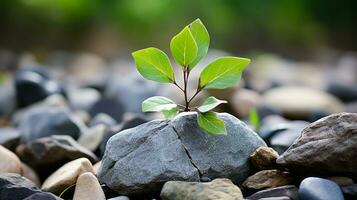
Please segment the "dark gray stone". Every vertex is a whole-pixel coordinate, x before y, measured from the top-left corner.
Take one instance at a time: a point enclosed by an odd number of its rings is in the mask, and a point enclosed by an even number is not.
[[[25,69],[17,71],[15,75],[15,83],[16,91],[17,105],[20,107],[25,107],[34,103],[40,101],[53,94],[63,94],[63,88],[59,84],[59,83],[53,80],[49,79],[49,76],[45,69],[37,67],[29,69]]]
[[[231,115],[224,113],[218,115],[225,123],[227,131],[227,136],[221,135],[216,136],[205,133],[197,124],[196,114],[188,113],[174,119],[171,124],[189,155],[194,164],[199,170],[201,175],[212,179],[226,177],[230,179],[235,183],[240,184],[247,178],[252,171],[252,167],[249,160],[250,155],[259,147],[267,145],[264,142],[255,132],[248,128],[246,124]]]
[[[120,122],[125,111],[125,107],[119,102],[113,98],[109,98],[105,97],[106,98],[102,98],[93,104],[89,111],[89,114],[93,117],[100,113],[104,113],[110,116],[117,121]]]
[[[321,119],[311,124],[303,130],[301,135],[288,150],[277,159],[277,162],[280,166],[288,168],[294,172],[304,174],[310,173],[332,175],[338,174],[351,175],[356,175],[357,161],[356,163],[357,151],[357,113],[337,113]]]
[[[357,101],[357,85],[351,85],[335,83],[330,83],[328,86],[328,87],[327,91],[340,99],[345,102]]]
[[[67,109],[60,107],[53,107],[49,109],[49,107],[38,107],[30,110],[22,117],[19,125],[19,129],[21,136],[22,142],[28,142],[40,138],[53,135],[68,135],[76,139],[78,138],[80,134],[84,131],[85,125],[77,118],[70,114],[70,113]]]
[[[10,151],[14,151],[18,144],[19,144],[20,140],[20,136],[18,130],[14,128],[10,128],[10,127],[8,128],[0,128],[0,145],[4,146],[6,148],[12,150]]]
[[[52,136],[38,139],[28,143],[21,145],[17,147],[16,152],[20,159],[26,163],[38,172],[41,177],[44,178],[51,173],[66,163],[73,160],[84,157],[89,159],[93,164],[98,160],[96,156],[90,151],[81,146],[72,138],[68,136],[58,135],[54,135]]]
[[[344,200],[344,198],[342,192],[340,188],[335,182],[325,179],[314,177],[308,177],[310,178],[306,178],[300,183],[299,192],[299,198],[305,200],[303,199],[316,200]]]
[[[298,200],[298,189],[296,186],[292,185],[285,185],[287,186],[283,186],[269,189],[259,191],[248,197],[246,198],[249,200],[259,200],[263,198],[278,197],[284,196],[288,197],[293,200]]]
[[[278,131],[271,137],[270,142],[270,146],[274,149],[280,154],[281,154],[287,150],[300,135],[302,130],[309,125],[309,123],[304,121],[291,121],[280,125],[280,127],[285,127],[285,130],[282,130]]]
[[[8,80],[2,85],[0,85],[0,117],[9,116],[13,113],[16,107],[16,98],[15,89],[13,85],[12,80]]]
[[[219,136],[208,135],[199,128],[196,118],[196,114],[189,113],[180,115],[172,121],[159,120],[155,120],[130,129],[119,132],[109,139],[105,153],[102,161],[102,165],[98,175],[101,182],[105,183],[112,189],[121,194],[154,193],[159,191],[161,186],[168,180],[185,181],[199,181],[202,176],[212,179],[219,177],[226,177],[237,183],[242,183],[252,170],[249,160],[249,156],[253,153],[256,148],[266,145],[262,139],[242,122],[228,114],[219,114],[219,117],[225,121],[228,134]]]
[[[119,79],[115,76],[110,79],[106,89],[105,95],[109,97],[114,97],[115,100],[124,106],[126,112],[141,113],[141,105],[144,100],[152,96],[156,96],[160,85],[156,83],[147,81],[136,72],[127,74]]]
[[[0,174],[0,199],[9,200],[16,200],[23,199],[33,194],[41,192],[40,189],[35,186],[35,184],[26,178],[19,175],[20,174],[6,173],[2,173],[4,174]]]
[[[353,200],[357,199],[357,184],[353,184],[349,185],[341,186],[341,189],[346,200]]]
[[[168,124],[168,121],[161,121],[157,120],[136,127],[132,129],[125,130],[113,136],[108,142],[107,146],[98,175],[100,181],[104,183],[112,189],[121,194],[142,194],[155,192],[159,192],[163,184],[167,181],[172,180],[195,181],[199,181],[199,175],[198,171],[192,164],[176,134]]]

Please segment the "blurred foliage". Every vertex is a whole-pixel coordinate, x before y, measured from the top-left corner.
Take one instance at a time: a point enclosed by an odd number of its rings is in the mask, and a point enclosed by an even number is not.
[[[63,40],[67,40],[71,47],[76,41],[81,39],[83,34],[94,29],[100,29],[103,25],[108,26],[116,31],[120,39],[133,46],[154,45],[148,41],[159,41],[165,45],[171,36],[185,24],[199,17],[206,24],[214,40],[213,46],[232,50],[262,48],[288,47],[293,48],[300,46],[311,47],[326,45],[331,45],[344,48],[356,48],[353,44],[357,30],[357,1],[350,0],[340,1],[318,0],[277,0],[273,1],[255,0],[246,1],[240,0],[179,0],[175,1],[171,0],[90,0],[0,0],[0,24],[2,28],[0,44],[7,46],[11,45],[7,38],[17,37],[15,33],[25,33],[29,35],[24,38],[40,38],[32,39],[34,43],[40,41],[45,43],[44,36],[49,42],[56,41],[54,45],[63,44]],[[29,41],[24,39],[24,43]]]

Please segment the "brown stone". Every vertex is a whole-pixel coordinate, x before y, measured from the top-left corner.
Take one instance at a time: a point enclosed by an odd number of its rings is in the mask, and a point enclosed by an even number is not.
[[[216,179],[211,182],[207,183],[194,182],[172,181],[166,182],[162,189],[160,197],[164,200],[213,200],[243,200],[243,196],[239,188],[235,185],[228,179]]]
[[[255,150],[255,151],[250,157],[250,159],[254,167],[259,170],[270,169],[274,169],[276,166],[276,160],[279,156],[277,152],[273,149],[269,147],[260,147]]]
[[[244,181],[243,186],[246,188],[251,189],[255,189],[260,190],[258,189],[272,188],[280,186],[287,185],[292,183],[293,179],[289,173],[288,172],[284,172],[277,170],[263,170],[249,177]]]

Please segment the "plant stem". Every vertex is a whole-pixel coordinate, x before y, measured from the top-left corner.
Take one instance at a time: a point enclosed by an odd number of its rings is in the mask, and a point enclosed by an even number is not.
[[[182,92],[184,92],[183,88],[179,86],[176,82],[175,80],[173,83],[173,84],[179,88]]]
[[[189,105],[193,99],[197,96],[202,89],[203,88],[197,88],[196,93],[192,96],[188,102]]]
[[[184,70],[183,70],[184,86],[184,90],[185,106],[185,111],[189,111],[189,103],[187,95],[187,87],[188,81],[189,71],[188,67],[185,66]]]

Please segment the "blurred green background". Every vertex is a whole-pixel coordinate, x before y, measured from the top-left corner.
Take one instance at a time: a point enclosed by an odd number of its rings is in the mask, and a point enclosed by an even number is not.
[[[357,30],[357,1],[351,0],[342,1],[316,0],[251,0],[247,1],[239,0],[179,0],[175,1],[171,0],[0,0],[0,48],[17,52],[30,51],[38,55],[44,55],[50,51],[58,49],[72,51],[90,51],[106,57],[117,55],[126,55],[134,50],[149,46],[155,46],[167,50],[170,38],[180,30],[185,25],[197,18],[201,18],[209,30],[213,47],[237,54],[248,52],[271,52],[298,58],[305,58],[317,50],[328,48],[346,51],[351,50],[357,50],[356,40]]]

